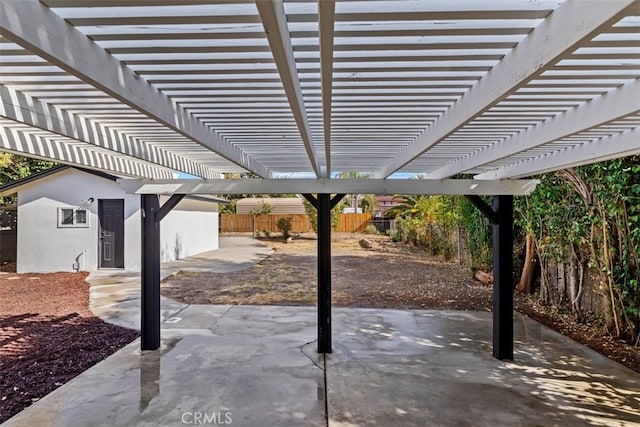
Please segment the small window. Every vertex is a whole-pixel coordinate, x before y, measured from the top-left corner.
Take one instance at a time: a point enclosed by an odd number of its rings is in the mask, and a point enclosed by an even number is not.
[[[89,227],[88,218],[86,209],[62,208],[58,208],[58,227],[66,228],[81,227]]]

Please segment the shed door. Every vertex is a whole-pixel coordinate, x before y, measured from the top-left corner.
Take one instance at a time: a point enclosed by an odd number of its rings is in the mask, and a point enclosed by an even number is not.
[[[124,268],[124,199],[116,199],[114,200],[99,200],[98,210],[99,222],[99,268]]]

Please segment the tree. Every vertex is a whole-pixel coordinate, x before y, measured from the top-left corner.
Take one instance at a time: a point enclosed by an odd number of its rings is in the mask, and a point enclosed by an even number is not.
[[[568,305],[578,322],[584,318],[581,299],[587,286],[592,286],[586,293],[599,296],[601,307],[595,315],[602,316],[604,325],[611,334],[636,345],[640,345],[640,155],[623,158],[539,176],[541,182],[533,194],[516,199],[516,219],[523,230],[534,237],[536,252],[540,267],[540,289],[537,296],[544,303],[559,306]],[[559,273],[564,280],[555,280]]]
[[[311,224],[313,231],[317,233],[317,211],[315,207],[309,202],[305,199],[303,199],[304,208],[307,215]],[[332,229],[335,229],[338,225],[340,217],[340,213],[344,207],[344,201],[340,201],[331,211],[330,215],[331,225]]]
[[[258,208],[251,209],[249,213],[252,215],[253,219],[253,237],[256,237],[256,222],[257,216],[261,215],[265,215],[271,213],[272,209],[272,206],[268,203],[262,202],[261,206]]]
[[[48,161],[25,157],[9,153],[0,152],[0,185],[32,175],[55,166],[55,163]]]
[[[374,195],[370,194],[364,194],[360,199],[360,204],[363,213],[373,213],[373,211],[375,207],[375,200]]]
[[[401,199],[401,203],[387,211],[388,216],[396,219],[398,234],[395,238],[430,250],[433,255],[442,255],[448,258],[453,256],[457,249],[453,242],[454,230],[459,226],[458,199],[452,196],[398,195],[397,198]]]

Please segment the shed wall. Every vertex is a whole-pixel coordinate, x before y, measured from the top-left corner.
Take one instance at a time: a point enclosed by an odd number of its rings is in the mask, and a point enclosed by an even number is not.
[[[161,240],[161,262],[171,261],[208,251],[218,249],[218,219],[217,204],[187,199],[183,199],[161,222],[160,228]],[[167,198],[161,197],[162,204]]]
[[[69,169],[26,185],[20,188],[18,194],[18,219],[17,272],[40,272],[73,271],[73,263],[77,260],[80,264],[80,270],[88,271],[97,269],[98,251],[98,234],[99,226],[97,212],[99,199],[125,199],[125,270],[140,270],[140,201],[138,195],[128,195],[114,182],[77,170]],[[88,216],[88,228],[58,228],[58,208],[81,208],[86,208]],[[94,197],[94,203],[84,207],[81,201]]]
[[[18,273],[35,272],[73,271],[73,265],[77,258],[81,271],[90,271],[98,269],[98,238],[99,232],[98,199],[124,199],[125,220],[124,269],[130,271],[140,271],[141,253],[140,196],[126,194],[116,182],[73,169],[68,169],[20,187],[18,193],[18,217],[17,262],[16,268]],[[218,216],[216,203],[184,199],[161,221],[161,262],[174,260],[218,248]],[[86,208],[88,217],[88,228],[58,228],[58,208]],[[92,197],[94,202],[85,207],[81,202]]]

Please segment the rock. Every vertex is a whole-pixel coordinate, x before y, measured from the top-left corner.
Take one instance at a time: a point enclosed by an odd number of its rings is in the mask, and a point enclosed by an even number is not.
[[[359,240],[359,244],[362,248],[366,249],[370,249],[373,247],[373,243],[369,240],[365,238]]]
[[[286,240],[286,242],[287,244],[292,243],[293,239],[293,237],[288,237]]]
[[[489,284],[493,282],[493,276],[492,272],[490,273],[485,272],[480,270],[479,270],[475,272],[474,278],[484,284]]]

